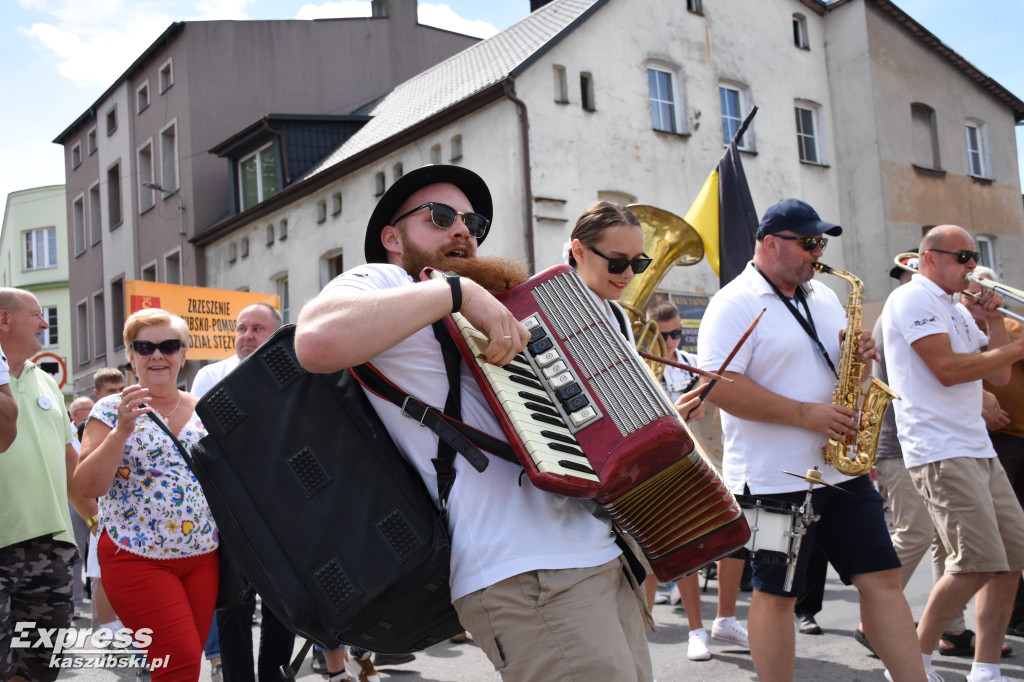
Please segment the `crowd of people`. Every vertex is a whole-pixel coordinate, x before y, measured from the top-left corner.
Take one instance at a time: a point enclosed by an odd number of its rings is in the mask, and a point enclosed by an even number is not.
[[[980,267],[972,235],[953,224],[932,228],[892,276],[899,281],[874,328],[847,340],[849,306],[814,274],[828,242],[844,232],[801,200],[788,198],[768,208],[757,229],[753,257],[743,272],[712,297],[699,327],[696,354],[683,351],[679,309],[669,301],[655,302],[645,313],[664,341],[663,389],[681,418],[706,446],[704,454],[734,493],[771,505],[804,503],[808,483],[787,473],[820,469],[823,484],[809,493],[815,516],[790,564],[748,560],[743,550],[717,561],[718,604],[710,632],[703,624],[697,575],[680,578],[674,586],[689,624],[686,657],[707,661],[712,639],[749,649],[758,679],[770,682],[796,679],[797,633],[816,634],[827,566],[858,591],[862,620],[854,636],[880,658],[886,680],[941,682],[932,653],[973,656],[968,682],[1000,682],[1005,633],[1024,634],[1024,598],[1018,592],[1024,561],[1024,338],[1020,324],[1004,318],[1000,294],[967,278],[995,279]],[[88,590],[97,626],[153,634],[146,651],[154,680],[198,680],[204,649],[217,676],[228,682],[278,680],[294,648],[294,635],[263,607],[257,661],[253,656],[254,602],[215,611],[223,550],[201,487],[181,452],[207,434],[195,409],[198,400],[282,325],[279,311],[262,303],[247,307],[236,318],[236,355],[200,370],[189,392],[180,388],[190,340],[185,320],[161,309],[132,313],[122,330],[133,384],[114,368],[96,373],[94,395],[78,397],[67,409],[54,381],[31,362],[47,323],[31,292],[0,288],[0,641],[0,680],[51,681],[57,674],[48,650],[11,648],[13,622],[33,620],[41,627],[67,627]],[[541,491],[511,462],[494,457],[482,473],[458,457],[446,515],[451,543],[451,596],[462,625],[504,680],[653,680],[647,637],[658,585],[636,541],[616,533],[610,516],[595,503]],[[491,292],[526,280],[526,267],[506,259],[477,256],[495,216],[485,181],[467,168],[435,165],[408,172],[382,195],[365,231],[365,262],[335,278],[299,314],[295,337],[297,358],[310,373],[331,373],[370,361],[388,379],[438,410],[449,402],[450,377],[433,323],[456,312],[488,339],[485,361],[503,366],[527,348],[532,334]],[[630,281],[651,266],[637,217],[615,202],[599,201],[583,210],[562,253],[614,331],[635,346],[629,316],[617,302]],[[826,441],[854,440],[864,426],[857,411],[832,399],[844,355],[864,363],[899,395],[880,427],[876,485],[868,473],[849,476],[821,462]],[[367,394],[396,445],[437,501],[438,438],[386,400]],[[461,421],[497,439],[508,440],[482,389],[464,367],[457,385]],[[331,680],[380,681],[371,651],[344,647],[318,653],[318,670]],[[933,555],[934,587],[926,604],[908,604],[902,590],[929,549]],[[735,615],[745,567],[753,590],[746,626]],[[967,629],[963,612],[973,596],[977,633]],[[716,384],[680,366],[724,374]],[[423,268],[441,270],[446,276],[419,281]],[[631,553],[648,572],[638,576]]]

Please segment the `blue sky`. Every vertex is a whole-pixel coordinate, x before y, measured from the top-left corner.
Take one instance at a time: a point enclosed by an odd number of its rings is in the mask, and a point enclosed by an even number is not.
[[[0,164],[0,200],[6,201],[8,192],[64,182],[62,150],[51,141],[87,109],[153,40],[173,21],[211,19],[280,19],[369,15],[369,0],[318,3],[281,0],[0,0],[0,89],[7,105],[0,108],[0,131],[6,163]],[[1024,32],[1024,0],[895,0],[899,6],[958,53],[1024,100],[1024,61],[1019,58]],[[486,38],[529,14],[529,0],[419,0],[420,22]],[[1024,128],[1018,127],[1018,159],[1024,159]]]

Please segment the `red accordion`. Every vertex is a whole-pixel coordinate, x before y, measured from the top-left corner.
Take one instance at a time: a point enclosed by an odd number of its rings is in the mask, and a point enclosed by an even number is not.
[[[637,541],[660,580],[671,581],[742,547],[751,535],[741,510],[729,490],[694,445],[675,408],[617,327],[611,323],[579,275],[567,265],[551,267],[510,290],[493,293],[532,332],[526,351],[505,367],[490,366],[481,359],[488,341],[458,313],[445,321],[534,486],[553,493],[594,500],[608,511],[617,525]]]

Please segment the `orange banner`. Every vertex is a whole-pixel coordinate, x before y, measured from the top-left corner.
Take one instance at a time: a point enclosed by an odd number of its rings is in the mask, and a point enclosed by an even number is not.
[[[161,308],[186,320],[190,331],[190,343],[187,357],[191,360],[219,360],[228,358],[235,353],[235,322],[238,315],[244,308],[254,303],[266,303],[279,310],[279,299],[278,295],[176,285],[146,281],[131,280],[125,283],[127,315],[146,308]]]

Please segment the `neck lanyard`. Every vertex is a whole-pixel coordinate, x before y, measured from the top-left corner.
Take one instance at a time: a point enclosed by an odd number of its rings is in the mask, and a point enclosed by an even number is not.
[[[833,374],[838,378],[838,373],[833,363],[817,334],[813,319],[802,287],[796,286],[796,300],[803,305],[806,314],[806,318],[801,314],[790,298],[784,295],[771,279],[758,267],[754,265],[755,270],[762,276],[807,334],[815,343],[820,353],[830,368]]]

